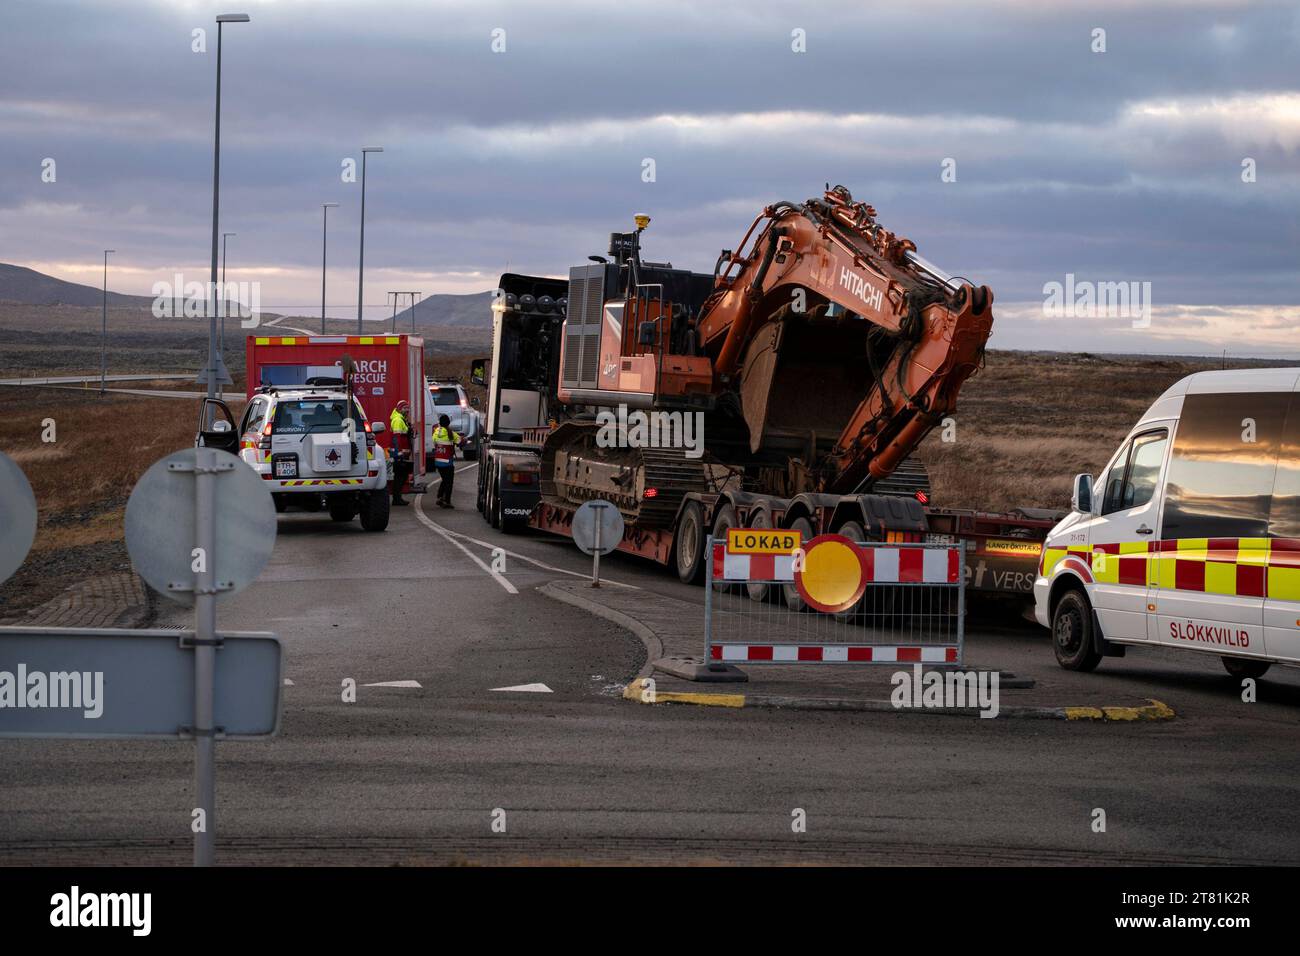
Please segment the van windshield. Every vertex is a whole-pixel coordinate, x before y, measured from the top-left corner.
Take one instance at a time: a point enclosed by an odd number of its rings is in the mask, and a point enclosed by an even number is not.
[[[342,431],[348,402],[344,399],[321,398],[300,400],[282,401],[277,406],[273,426],[274,432],[283,434],[302,433],[313,431]],[[353,418],[359,427],[364,421],[357,406],[353,403]]]

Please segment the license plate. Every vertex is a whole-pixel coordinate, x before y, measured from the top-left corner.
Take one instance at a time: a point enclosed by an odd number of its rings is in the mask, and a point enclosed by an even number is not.
[[[945,534],[927,533],[925,537],[925,543],[936,545],[951,545],[956,544],[957,540],[955,536]]]
[[[297,468],[297,462],[291,459],[289,460],[279,460],[274,463],[275,475],[278,478],[296,478],[298,473]]]

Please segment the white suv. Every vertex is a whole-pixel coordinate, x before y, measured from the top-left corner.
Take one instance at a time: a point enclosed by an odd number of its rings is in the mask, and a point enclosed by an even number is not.
[[[335,521],[347,522],[358,516],[366,531],[384,531],[389,523],[388,468],[383,448],[375,441],[375,434],[384,430],[383,422],[368,422],[359,403],[339,386],[298,386],[264,387],[250,399],[238,428],[217,430],[234,432],[229,448],[268,482],[277,511],[282,512],[292,505],[314,512],[325,508]],[[229,409],[217,400],[208,400],[222,408],[229,419]]]
[[[427,389],[430,396],[430,411],[426,413],[426,446],[431,469],[433,443],[431,437],[432,430],[437,427],[440,414],[447,414],[451,421],[451,429],[463,437],[462,454],[465,459],[476,459],[481,427],[480,411],[473,408],[464,387],[457,383],[442,383],[427,381]]]

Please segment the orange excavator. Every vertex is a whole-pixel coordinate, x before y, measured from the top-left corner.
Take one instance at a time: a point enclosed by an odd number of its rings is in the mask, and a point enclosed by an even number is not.
[[[869,534],[883,510],[865,500],[885,494],[925,501],[924,492],[907,484],[908,458],[930,430],[955,410],[960,385],[980,366],[992,323],[992,291],[949,276],[917,255],[915,245],[880,226],[874,209],[839,185],[801,204],[780,201],[764,208],[735,250],[723,250],[709,276],[642,259],[641,240],[650,218],[638,215],[635,232],[611,234],[608,254],[571,269],[567,286],[559,279],[504,275],[496,306],[488,433],[499,445],[511,477],[494,476],[489,462],[480,480],[480,508],[528,516],[534,525],[557,531],[577,505],[597,497],[617,504],[628,526],[628,549],[668,562],[687,523],[695,538],[745,522],[780,527],[804,515],[813,530],[829,530],[848,513]],[[665,427],[700,422],[703,448],[638,440],[626,422],[635,412]],[[521,508],[521,458],[537,447],[539,507]],[[694,562],[678,556],[679,574],[694,573]],[[613,409],[620,409],[614,441],[609,440]],[[908,527],[925,527],[917,510]]]

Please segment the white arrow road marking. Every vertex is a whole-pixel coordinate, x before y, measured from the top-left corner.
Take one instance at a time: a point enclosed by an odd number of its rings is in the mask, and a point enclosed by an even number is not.
[[[361,685],[365,687],[379,687],[402,688],[421,688],[422,686],[418,681],[410,680],[400,680],[398,681],[393,681],[370,683]]]
[[[423,494],[414,497],[415,512],[418,520],[439,534],[469,557],[473,561],[484,571],[490,575],[510,594],[518,594],[518,590],[501,574],[495,571],[486,564],[476,555],[454,538],[449,531],[430,519],[423,511],[422,506]]]
[[[517,692],[540,693],[554,693],[545,683],[530,683],[526,684],[504,687],[492,688],[491,690],[495,692]]]
[[[295,686],[293,680],[286,678],[284,680],[284,686]]]

